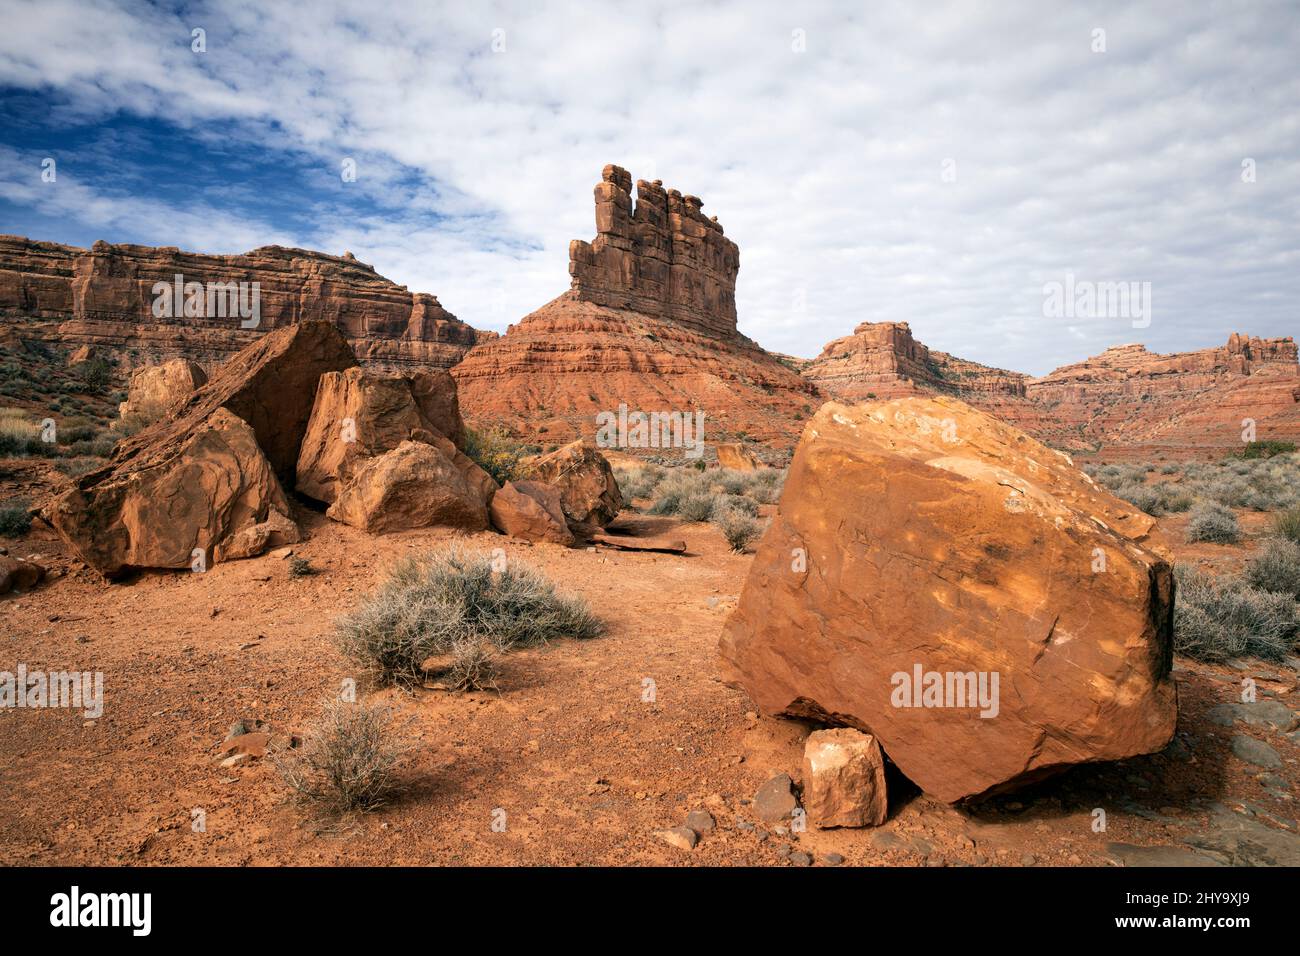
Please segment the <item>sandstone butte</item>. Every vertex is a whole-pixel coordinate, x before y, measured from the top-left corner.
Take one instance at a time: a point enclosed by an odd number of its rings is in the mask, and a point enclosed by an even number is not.
[[[495,337],[495,333],[478,332],[441,307],[435,295],[413,293],[383,277],[348,253],[342,256],[276,246],[261,247],[243,255],[208,255],[183,252],[175,248],[95,243],[90,250],[0,234],[0,312],[23,317],[23,333],[75,349],[88,346],[111,353],[137,353],[135,364],[152,364],[178,357],[200,362],[208,372],[265,333],[301,320],[325,320],[337,324],[362,362],[373,367],[397,369],[414,366],[450,367],[478,342]],[[172,283],[179,273],[187,283],[259,283],[260,323],[256,329],[244,329],[238,316],[154,318],[155,282]]]
[[[852,335],[829,342],[816,359],[802,364],[801,372],[826,395],[849,403],[921,395],[945,395],[960,399],[1017,426],[1046,443],[1069,450],[1091,450],[1101,446],[1141,446],[1181,453],[1220,450],[1241,445],[1244,418],[1254,421],[1258,439],[1300,440],[1300,373],[1296,345],[1290,337],[1269,339],[1232,334],[1223,347],[1170,355],[1153,354],[1140,345],[1123,345],[1039,378],[982,365],[929,349],[915,340],[907,322],[867,323],[857,325]]]
[[[1067,456],[953,398],[912,398],[856,406],[828,403],[809,421],[796,451],[776,515],[762,541],[719,646],[725,681],[744,688],[762,711],[846,726],[871,734],[902,773],[935,798],[953,803],[1021,785],[1075,764],[1157,752],[1171,740],[1177,718],[1176,689],[1171,677],[1174,586],[1170,564],[1146,542],[1155,520],[1112,496],[1075,468]],[[930,697],[931,674],[939,674],[943,695]],[[957,695],[980,688],[983,703]]]
[[[510,327],[502,338],[479,345],[454,368],[465,414],[471,421],[501,424],[516,434],[547,445],[594,437],[598,412],[617,412],[621,403],[636,411],[705,412],[705,438],[710,444],[743,434],[788,450],[800,424],[821,401],[814,385],[737,331],[735,292],[740,252],[715,219],[704,216],[700,199],[664,188],[660,182],[637,181],[635,204],[629,172],[610,164],[595,189],[596,238],[591,242],[576,240],[569,245],[571,289]]]

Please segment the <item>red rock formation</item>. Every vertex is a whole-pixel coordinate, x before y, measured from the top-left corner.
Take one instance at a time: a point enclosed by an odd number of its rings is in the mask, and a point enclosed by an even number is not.
[[[1040,378],[988,367],[929,349],[913,339],[907,323],[862,323],[848,336],[829,343],[818,357],[804,366],[801,373],[826,393],[849,402],[943,393],[964,400],[1056,447],[1074,450],[1121,446],[1155,446],[1186,452],[1221,450],[1241,445],[1244,419],[1254,420],[1258,438],[1300,439],[1300,374],[1294,342],[1289,338],[1267,340],[1233,334],[1225,347],[1170,355],[1151,354],[1141,345],[1123,345]]]
[[[637,411],[704,411],[707,443],[743,433],[789,447],[799,424],[820,402],[816,387],[737,331],[734,294],[739,252],[715,221],[702,216],[699,199],[664,190],[659,183],[637,182],[637,203],[632,206],[630,174],[608,165],[596,190],[597,237],[590,243],[575,241],[570,246],[572,289],[512,326],[504,337],[475,347],[453,371],[460,387],[462,412],[472,421],[503,424],[517,434],[545,444],[595,437],[597,413],[617,411],[621,403]]]
[[[1167,355],[1151,353],[1142,345],[1125,345],[1027,382],[1026,394],[1039,413],[1042,424],[1035,434],[1062,447],[1129,445],[1157,445],[1186,451],[1231,448],[1242,444],[1243,420],[1253,420],[1257,439],[1300,440],[1300,369],[1295,342],[1289,337],[1268,340],[1233,334],[1224,347]]]
[[[442,308],[436,298],[392,283],[348,253],[341,257],[272,245],[234,256],[185,253],[175,248],[95,243],[91,250],[0,235],[0,311],[48,321],[44,336],[73,347],[88,346],[137,351],[153,362],[182,356],[212,367],[268,331],[306,319],[328,320],[340,327],[362,362],[384,369],[421,365],[452,366],[476,343],[496,336],[476,331]],[[255,328],[241,327],[241,318],[228,307],[226,316],[155,316],[155,283],[174,283],[177,274],[187,283],[248,283],[258,282],[260,320]]]

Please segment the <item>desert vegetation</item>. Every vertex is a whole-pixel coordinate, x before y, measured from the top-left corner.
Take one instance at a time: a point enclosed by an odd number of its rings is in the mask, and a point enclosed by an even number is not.
[[[501,651],[534,646],[562,637],[591,638],[601,634],[602,624],[582,600],[558,594],[549,579],[529,567],[513,562],[498,570],[487,557],[455,546],[406,558],[396,565],[380,588],[337,625],[336,640],[341,652],[356,666],[368,686],[419,685],[432,670],[451,672],[453,684],[466,687],[491,680],[495,671],[479,643],[484,642]],[[427,663],[442,655],[451,658],[442,668]]]
[[[330,700],[323,705],[319,718],[308,731],[301,747],[282,751],[273,757],[282,778],[297,798],[328,813],[337,814],[378,809],[398,790],[394,769],[405,749],[395,729],[393,714],[386,707],[365,702]]]
[[[1086,465],[1083,470],[1117,496],[1156,517],[1188,511],[1193,505],[1206,503],[1261,512],[1284,510],[1300,502],[1300,454],[1285,449],[1289,443],[1254,443],[1272,448],[1272,453],[1244,451],[1240,457],[1230,457],[1214,462],[1166,463],[1158,468],[1152,464],[1122,465]]]
[[[744,471],[723,468],[700,470],[694,468],[648,465],[637,468],[622,469],[617,472],[617,479],[626,499],[649,499],[648,513],[663,516],[676,516],[688,521],[710,522],[718,526],[735,552],[746,552],[765,527],[765,522],[759,518],[760,505],[776,504],[784,482],[786,471],[772,468]]]

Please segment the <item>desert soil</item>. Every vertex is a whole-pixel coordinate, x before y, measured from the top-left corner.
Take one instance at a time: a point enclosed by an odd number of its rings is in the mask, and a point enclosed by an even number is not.
[[[1177,743],[1163,754],[1075,769],[1025,791],[959,809],[931,801],[891,774],[891,818],[880,829],[789,832],[756,821],[751,800],[761,783],[782,770],[799,778],[805,723],[755,715],[747,695],[720,682],[715,651],[722,624],[737,598],[752,558],[730,553],[715,526],[633,515],[643,532],[686,538],[685,556],[523,545],[489,533],[461,537],[467,546],[487,552],[496,547],[550,575],[562,591],[582,596],[609,625],[604,636],[508,654],[498,693],[387,692],[411,745],[401,769],[405,793],[375,813],[328,821],[293,801],[269,758],[223,769],[216,758],[229,726],[241,718],[261,719],[278,731],[300,734],[351,671],[330,640],[333,622],[377,586],[394,559],[454,540],[448,532],[414,531],[375,538],[307,511],[301,516],[311,538],[295,547],[320,573],[291,578],[288,561],[270,556],[216,566],[204,573],[149,573],[112,585],[83,568],[39,522],[25,539],[0,541],[15,556],[37,555],[63,575],[30,594],[0,598],[0,669],[90,670],[105,674],[105,710],[97,721],[71,710],[0,710],[0,864],[364,864],[761,865],[830,864],[838,853],[848,865],[1111,865],[1142,862],[1255,863],[1295,861],[1298,735],[1266,726],[1222,726],[1207,717],[1212,706],[1239,701],[1242,678],[1255,677],[1261,695],[1300,710],[1296,671],[1270,664],[1213,667],[1177,659],[1181,711]],[[655,835],[699,807],[710,810],[719,825],[692,850],[677,849]],[[1231,751],[1233,735],[1254,736],[1280,753],[1283,767],[1271,772],[1244,762]],[[1204,545],[1185,555],[1225,570],[1243,549]],[[194,810],[203,810],[205,833],[191,828]],[[654,681],[654,701],[644,701],[646,678]]]

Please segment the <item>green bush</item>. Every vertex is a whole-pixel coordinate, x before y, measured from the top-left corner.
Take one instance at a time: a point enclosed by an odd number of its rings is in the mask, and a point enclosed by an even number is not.
[[[1244,448],[1239,456],[1244,459],[1266,459],[1282,454],[1288,454],[1297,450],[1297,446],[1294,442],[1273,440],[1249,442]]]
[[[466,427],[464,452],[501,485],[516,478],[521,470],[521,462],[531,451],[530,447],[512,437],[501,428],[493,428],[481,431]]]
[[[1220,662],[1243,656],[1251,656],[1276,661],[1286,656],[1300,627],[1300,615],[1297,604],[1290,596],[1258,590],[1235,578],[1220,578],[1180,565],[1176,569],[1177,585],[1175,611],[1175,649],[1182,654],[1207,662]]]
[[[591,638],[602,632],[603,626],[581,599],[559,596],[548,578],[529,568],[512,564],[502,571],[494,571],[490,559],[454,547],[407,558],[395,567],[384,584],[354,612],[338,621],[335,638],[342,653],[357,665],[364,679],[372,685],[415,684],[423,678],[422,664],[433,655],[449,653],[460,641],[482,637],[504,651],[517,646],[534,646],[560,637]]]

